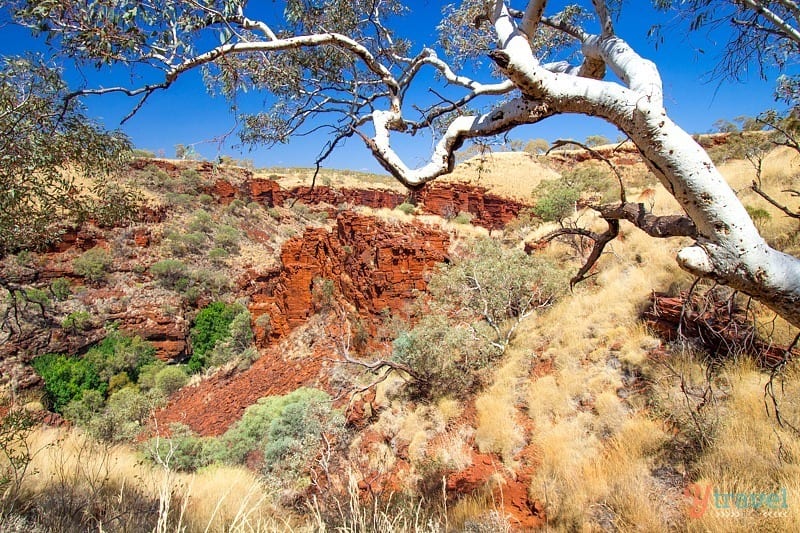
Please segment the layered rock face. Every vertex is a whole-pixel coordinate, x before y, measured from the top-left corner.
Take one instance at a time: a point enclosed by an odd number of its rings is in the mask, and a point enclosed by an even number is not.
[[[239,188],[224,180],[218,180],[206,191],[223,203],[229,203],[237,198],[258,202],[270,207],[283,204],[288,200],[296,199],[308,205],[327,204],[333,206],[344,204],[364,206],[376,209],[385,208],[393,209],[404,202],[411,202],[417,205],[422,212],[450,218],[462,212],[472,214],[472,223],[490,229],[501,229],[530,205],[491,194],[485,188],[462,184],[430,184],[417,191],[406,194],[387,189],[354,189],[346,188],[336,189],[324,186],[283,189],[276,181],[259,178],[247,179]]]
[[[449,238],[446,233],[418,224],[393,224],[376,218],[363,216],[349,212],[343,212],[338,217],[333,232],[323,228],[312,228],[284,245],[281,255],[281,265],[278,269],[264,272],[252,270],[239,282],[240,289],[252,298],[250,310],[258,330],[259,316],[270,315],[271,338],[279,338],[306,321],[315,310],[313,289],[316,279],[318,284],[328,283],[335,293],[341,295],[363,317],[370,320],[379,316],[385,310],[394,311],[402,309],[414,296],[415,291],[426,289],[426,274],[437,264],[446,260]]]

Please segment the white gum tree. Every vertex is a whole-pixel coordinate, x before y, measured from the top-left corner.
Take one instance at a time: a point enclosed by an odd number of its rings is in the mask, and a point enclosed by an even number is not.
[[[288,0],[259,7],[244,0],[91,1],[83,0],[13,0],[6,9],[15,20],[45,34],[52,45],[79,60],[98,64],[119,63],[145,70],[148,82],[138,87],[83,88],[74,95],[121,93],[140,97],[134,113],[154,91],[164,90],[188,71],[203,68],[208,86],[234,100],[241,90],[259,90],[274,94],[274,106],[241,118],[243,141],[270,144],[313,129],[328,128],[332,136],[318,158],[319,165],[343,139],[359,136],[382,166],[404,185],[414,189],[453,170],[455,152],[467,140],[496,135],[564,113],[599,117],[615,125],[634,142],[651,170],[686,212],[674,217],[645,216],[622,198],[619,205],[601,207],[601,214],[609,223],[609,231],[598,239],[599,248],[616,233],[620,219],[627,219],[655,237],[688,236],[695,242],[678,253],[677,262],[689,273],[721,282],[758,299],[793,324],[800,327],[800,260],[771,248],[759,234],[744,208],[703,149],[669,117],[664,105],[662,83],[657,65],[639,55],[615,30],[610,9],[620,2],[584,1],[549,15],[549,1],[467,0],[443,10],[439,47],[416,50],[389,28],[389,23],[406,9],[398,0]],[[687,3],[700,10],[721,4],[752,16],[753,25],[783,24],[793,31],[800,15],[796,2],[696,0]],[[392,147],[395,136],[410,135],[435,126],[438,137],[427,162],[413,169]],[[449,87],[438,103],[422,108],[408,100],[424,69],[434,69]],[[479,56],[492,58],[493,69],[464,69],[464,63]],[[660,0],[661,8],[684,3]],[[426,16],[436,9],[425,3]],[[572,63],[559,57],[580,58]]]

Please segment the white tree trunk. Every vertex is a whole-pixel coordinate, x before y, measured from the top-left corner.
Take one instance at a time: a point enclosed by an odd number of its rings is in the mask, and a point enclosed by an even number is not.
[[[418,186],[452,169],[452,152],[463,139],[502,132],[521,123],[533,123],[557,113],[577,113],[604,118],[624,131],[638,147],[647,163],[666,188],[671,192],[695,224],[698,234],[695,244],[680,251],[676,259],[681,267],[695,275],[716,280],[756,298],[800,328],[800,260],[770,248],[759,234],[743,206],[702,148],[684,131],[670,120],[663,105],[662,84],[656,65],[640,56],[621,39],[613,35],[611,23],[604,9],[597,10],[602,20],[603,35],[582,37],[583,52],[587,62],[601,59],[624,83],[575,76],[577,70],[539,64],[526,36],[531,30],[528,26],[538,21],[544,2],[531,1],[523,19],[527,32],[520,31],[504,2],[498,0],[492,17],[499,47],[490,55],[524,96],[511,101],[480,117],[462,116],[452,123],[440,142],[430,163],[417,169],[408,169],[389,146],[390,112],[375,116],[376,134],[372,151],[390,172],[409,186]],[[603,8],[605,2],[594,2]]]

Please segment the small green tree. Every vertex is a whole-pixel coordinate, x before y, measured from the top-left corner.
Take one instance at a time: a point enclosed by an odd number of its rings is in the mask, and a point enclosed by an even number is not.
[[[546,139],[539,138],[530,140],[525,144],[524,151],[531,155],[540,155],[546,152],[550,148],[550,143]]]
[[[66,225],[79,223],[91,215],[96,207],[105,203],[111,190],[122,191],[123,195],[114,199],[118,206],[138,201],[108,177],[120,170],[130,147],[129,141],[119,132],[109,133],[87,119],[77,99],[65,99],[68,89],[58,68],[48,64],[39,56],[29,55],[24,57],[10,56],[0,57],[0,167],[0,257],[17,250],[41,247],[58,239]],[[78,175],[88,179],[89,189],[79,186]],[[64,173],[65,166],[75,169],[77,173]]]
[[[536,197],[536,204],[532,211],[544,221],[562,224],[564,219],[574,214],[577,202],[580,198],[581,194],[580,190],[572,185],[556,180],[550,180],[541,183],[534,194]]]
[[[174,259],[166,259],[154,263],[150,268],[150,272],[159,282],[162,286],[168,289],[183,289],[188,282],[188,267],[182,261]]]
[[[586,146],[592,147],[610,144],[611,141],[605,136],[596,134],[594,135],[590,135],[586,137],[585,142]]]
[[[175,365],[169,365],[160,370],[154,377],[155,387],[161,391],[165,396],[169,396],[184,386],[188,381],[189,377],[183,366]]]

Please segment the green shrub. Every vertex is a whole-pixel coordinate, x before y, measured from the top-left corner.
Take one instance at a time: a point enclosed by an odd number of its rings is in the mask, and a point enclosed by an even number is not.
[[[230,257],[228,251],[223,248],[213,248],[208,252],[208,257],[211,262],[215,264],[219,264],[223,263],[226,258]]]
[[[203,193],[199,195],[197,199],[203,205],[209,205],[213,203],[214,199],[211,195]]]
[[[139,158],[152,159],[156,157],[154,152],[149,150],[143,149],[135,148],[130,151],[133,158]]]
[[[458,397],[468,393],[483,382],[489,365],[504,351],[519,322],[535,310],[550,305],[566,288],[565,272],[549,260],[528,256],[520,250],[507,250],[495,239],[477,240],[465,258],[454,258],[451,264],[442,266],[430,279],[424,314],[414,327],[402,331],[393,342],[392,359],[410,368],[412,375],[406,391],[415,399],[429,400],[448,395]]]
[[[194,169],[186,169],[181,172],[181,182],[184,187],[191,190],[195,190],[199,189],[202,183],[202,179],[200,174]]]
[[[25,300],[29,302],[40,306],[43,308],[47,308],[51,305],[51,301],[47,292],[41,289],[31,287],[24,289],[25,296]]]
[[[747,205],[745,207],[748,214],[753,221],[756,226],[759,230],[763,230],[764,225],[771,219],[771,215],[765,208],[752,206]]]
[[[451,323],[443,315],[431,314],[423,317],[412,329],[400,333],[393,343],[392,360],[407,366],[413,371],[413,379],[408,382],[406,390],[410,397],[417,400],[433,400],[444,396],[463,397],[473,391],[480,381],[480,377],[476,372],[487,366],[497,351],[487,343],[476,338],[468,327]]]
[[[145,452],[146,456],[153,461],[169,458],[169,467],[180,472],[192,472],[211,463],[210,457],[216,454],[212,451],[206,450],[215,446],[218,439],[198,437],[186,424],[174,423],[169,426],[169,437],[159,437],[150,440]]]
[[[129,376],[126,372],[121,372],[114,375],[108,380],[108,393],[110,394],[114,392],[130,386],[132,383]]]
[[[441,266],[431,277],[428,287],[430,297],[446,310],[447,314],[467,322],[476,319],[484,322],[494,330],[491,341],[504,343],[512,325],[535,309],[550,305],[565,292],[567,284],[565,271],[552,261],[538,256],[529,256],[519,249],[506,249],[496,239],[482,239],[475,241],[466,258],[455,258],[450,264]]]
[[[76,311],[68,314],[61,322],[61,327],[74,333],[88,329],[91,325],[91,318],[88,312],[84,311]]]
[[[252,346],[254,337],[251,325],[251,316],[249,312],[246,308],[242,308],[242,311],[237,314],[231,322],[229,328],[229,334],[226,339],[217,341],[214,347],[209,354],[207,359],[210,366],[221,366],[238,357],[243,357],[243,364],[248,364],[257,358],[257,353]]]
[[[241,237],[239,230],[229,225],[222,225],[218,227],[214,237],[214,242],[216,246],[234,254],[239,251],[239,241]]]
[[[470,223],[473,217],[472,213],[461,211],[451,220],[455,223],[465,225]]]
[[[187,229],[191,232],[195,232],[210,233],[213,229],[215,225],[211,216],[211,214],[204,210],[198,209],[192,213],[192,217],[187,225]]]
[[[155,376],[167,365],[163,361],[156,359],[155,360],[142,366],[139,371],[137,383],[138,386],[141,390],[146,391],[156,388]]]
[[[219,301],[211,304],[199,312],[190,334],[193,353],[188,365],[191,372],[197,372],[206,367],[208,363],[208,355],[218,342],[231,337],[230,326],[236,316],[241,313],[247,312],[246,308],[240,304],[229,304]]]
[[[45,383],[45,391],[48,402],[54,411],[62,413],[64,408],[73,400],[81,397],[86,390],[96,390],[102,397],[107,389],[107,383],[102,380],[94,364],[85,358],[73,357],[52,353],[36,357],[31,363],[36,372],[42,377]]]
[[[157,404],[153,397],[143,394],[134,387],[125,387],[111,394],[104,409],[96,410],[94,415],[84,425],[95,438],[109,442],[128,442],[134,439],[143,429],[153,409]]]
[[[203,292],[217,297],[230,289],[231,281],[229,274],[223,270],[213,270],[199,269],[191,272],[191,279],[195,286],[202,288]],[[186,295],[188,299],[188,293]]]
[[[316,309],[325,309],[330,308],[334,301],[335,283],[331,279],[316,277],[312,281],[312,290],[311,288],[312,302]]]
[[[321,390],[302,387],[286,395],[261,398],[257,403],[247,408],[242,418],[229,429],[219,440],[219,444],[212,448],[214,460],[234,464],[241,464],[251,452],[259,450],[263,452],[266,472],[295,481],[317,453],[322,442],[322,434],[334,434],[342,430],[344,422],[341,414],[332,410],[330,396]]]
[[[114,376],[123,372],[127,374],[131,383],[137,382],[141,368],[155,361],[155,347],[137,336],[129,336],[112,327],[108,331],[106,338],[88,351],[84,358],[92,363],[103,380],[108,381]]]
[[[160,284],[167,289],[178,290],[188,282],[187,278],[188,274],[188,268],[182,261],[173,259],[165,259],[154,264],[150,267],[150,271],[153,276],[158,279]]]
[[[112,258],[108,251],[101,247],[97,246],[84,253],[73,261],[73,267],[76,274],[84,277],[90,281],[95,282],[105,279],[112,262]]]
[[[68,279],[61,277],[53,280],[50,285],[50,290],[53,295],[57,300],[62,301],[66,300],[71,294],[71,285]]]
[[[532,211],[539,217],[545,221],[552,222],[550,221],[560,222],[574,213],[575,209],[576,203],[580,197],[580,190],[571,185],[562,183],[542,182],[547,186],[540,186],[535,206]]]
[[[208,247],[209,239],[205,232],[199,231],[195,231],[187,233],[169,232],[166,236],[166,245],[168,252],[174,255],[182,257],[188,255],[195,255],[200,253]]]
[[[154,379],[155,387],[159,390],[166,396],[168,396],[180,389],[187,383],[189,378],[183,366],[174,365],[170,365],[163,368],[155,375]]]

